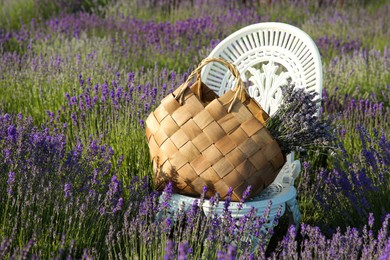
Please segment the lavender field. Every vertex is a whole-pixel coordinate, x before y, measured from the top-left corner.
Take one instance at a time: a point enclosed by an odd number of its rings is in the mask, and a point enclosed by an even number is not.
[[[347,0],[273,0],[224,1],[220,0],[57,0],[0,0],[0,259],[382,259],[390,259],[390,44],[389,1]],[[333,149],[323,149],[297,154],[302,163],[302,172],[295,183],[302,219],[299,230],[289,226],[286,214],[278,218],[275,229],[261,232],[261,228],[267,219],[267,210],[260,219],[254,211],[235,221],[228,209],[229,201],[218,201],[226,207],[222,216],[204,215],[199,208],[202,199],[174,219],[168,214],[171,186],[167,185],[165,196],[153,189],[153,173],[145,133],[144,120],[166,95],[183,83],[189,73],[226,36],[247,25],[269,21],[285,22],[299,27],[311,36],[320,50],[323,66],[323,97],[321,109],[325,118],[331,118],[334,135]]]

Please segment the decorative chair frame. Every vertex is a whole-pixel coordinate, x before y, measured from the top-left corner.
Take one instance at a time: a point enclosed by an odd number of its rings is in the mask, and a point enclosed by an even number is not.
[[[240,72],[243,81],[247,83],[249,93],[262,107],[270,116],[277,110],[282,98],[280,87],[290,82],[298,88],[303,88],[307,91],[318,93],[319,98],[322,93],[322,67],[320,55],[317,46],[308,34],[294,26],[282,23],[267,22],[250,25],[239,30],[227,37],[214,48],[208,57],[221,57],[235,64]],[[234,216],[238,218],[248,213],[251,208],[255,207],[259,216],[270,206],[268,219],[265,228],[271,227],[280,207],[282,216],[288,210],[291,224],[298,225],[301,219],[297,198],[297,192],[293,183],[300,173],[301,167],[300,161],[294,159],[294,153],[287,155],[287,160],[274,182],[258,195],[244,203],[242,209],[238,210],[238,202],[232,202],[229,208]],[[222,64],[212,63],[202,70],[202,81],[217,94],[221,95],[234,86],[234,78]],[[195,198],[173,193],[171,204],[175,210],[184,204],[186,208],[193,204]],[[222,215],[223,205],[211,206],[207,199],[202,206],[205,214],[211,211]]]

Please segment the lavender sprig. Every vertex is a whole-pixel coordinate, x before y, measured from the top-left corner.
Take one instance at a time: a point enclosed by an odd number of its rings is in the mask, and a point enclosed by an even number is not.
[[[266,121],[266,126],[272,135],[278,142],[283,153],[287,154],[293,151],[304,151],[313,147],[328,146],[332,138],[330,126],[330,122],[321,118],[317,110],[319,99],[316,97],[317,93],[313,93],[307,92],[302,89],[294,88],[294,85],[289,85],[281,87],[283,97],[281,105],[275,113]]]

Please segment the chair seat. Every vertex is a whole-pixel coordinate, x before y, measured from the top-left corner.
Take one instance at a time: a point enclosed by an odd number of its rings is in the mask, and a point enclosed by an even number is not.
[[[280,207],[281,207],[281,215],[285,214],[286,208],[291,212],[293,216],[290,220],[291,224],[295,224],[299,223],[301,217],[298,209],[298,205],[296,199],[297,192],[293,184],[295,178],[299,173],[301,169],[300,163],[297,159],[293,161],[294,155],[293,153],[289,155],[288,154],[286,163],[283,167],[273,183],[256,196],[249,199],[239,207],[240,202],[230,202],[229,210],[234,218],[239,218],[249,213],[252,208],[256,208],[256,215],[261,217],[271,202],[270,209],[267,222],[266,227],[270,227]],[[179,194],[172,194],[172,197],[170,201],[171,212],[174,213],[180,210],[187,210],[197,199],[199,203],[199,198],[195,198]],[[224,201],[220,201],[218,205],[211,205],[210,201],[206,199],[202,206],[205,215],[212,214],[222,215],[224,208]]]
[[[293,186],[285,185],[277,192],[271,191],[273,192],[268,193],[269,190],[273,188],[272,185],[265,189],[262,193],[255,197],[242,204],[242,209],[238,210],[239,202],[231,202],[229,208],[234,218],[240,218],[249,213],[249,212],[253,206],[256,210],[256,215],[261,216],[267,208],[270,200],[272,202],[270,216],[275,216],[280,205],[287,202],[296,197],[296,190]],[[179,209],[186,210],[192,205],[195,200],[199,200],[199,198],[195,198],[179,194],[172,194],[172,198],[170,202],[172,212]],[[220,201],[219,205],[213,206],[211,205],[209,200],[205,200],[202,206],[203,210],[206,215],[212,212],[218,215],[222,214],[224,207],[224,201]],[[284,214],[285,208],[284,206],[282,209],[282,214]]]

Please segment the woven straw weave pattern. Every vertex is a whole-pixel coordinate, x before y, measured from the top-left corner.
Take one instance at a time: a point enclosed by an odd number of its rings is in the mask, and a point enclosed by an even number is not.
[[[200,81],[185,90],[183,104],[176,99],[179,89],[163,99],[160,106],[150,114],[146,121],[146,135],[155,172],[154,180],[156,188],[161,190],[169,180],[173,182],[177,192],[185,195],[200,196],[205,185],[209,188],[206,197],[214,196],[217,191],[222,199],[226,197],[229,187],[233,188],[232,201],[239,201],[248,185],[252,186],[252,196],[256,195],[273,182],[285,161],[279,146],[264,126],[264,122],[267,116],[257,103],[246,94],[244,98],[234,104],[230,112],[228,108],[232,99],[235,95],[235,91],[229,91],[219,98]],[[198,95],[200,89],[201,99]]]

